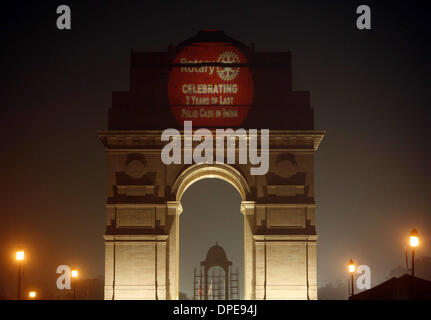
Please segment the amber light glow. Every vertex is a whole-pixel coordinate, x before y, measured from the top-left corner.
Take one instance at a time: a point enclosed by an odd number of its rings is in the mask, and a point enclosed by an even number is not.
[[[30,291],[29,294],[29,298],[33,299],[36,298],[37,294],[36,291]]]
[[[16,254],[16,260],[19,261],[23,261],[24,259],[24,251],[20,250],[22,251],[17,251]]]
[[[71,273],[72,278],[78,278],[78,270],[72,270]]]
[[[418,234],[416,230],[417,229],[413,229],[410,235],[409,242],[411,247],[414,248],[418,246],[419,244],[419,239]]]
[[[351,259],[348,266],[348,269],[350,273],[354,273],[356,269],[356,267],[353,260]]]

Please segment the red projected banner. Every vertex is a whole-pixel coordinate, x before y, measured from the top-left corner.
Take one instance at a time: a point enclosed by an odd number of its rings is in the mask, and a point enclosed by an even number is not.
[[[173,67],[169,77],[168,86],[168,96],[172,112],[180,125],[187,120],[193,121],[193,125],[212,127],[222,127],[239,126],[247,115],[253,98],[253,82],[247,59],[239,49],[231,44],[219,42],[199,42],[185,47],[176,57],[173,62]]]

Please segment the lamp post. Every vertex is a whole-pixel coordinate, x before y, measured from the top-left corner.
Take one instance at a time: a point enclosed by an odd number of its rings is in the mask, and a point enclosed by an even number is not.
[[[18,263],[18,286],[17,291],[18,289],[17,295],[17,299],[20,300],[21,298],[21,285],[22,267],[22,262],[24,261],[25,253],[24,255],[24,250],[20,250],[16,251],[16,259]]]
[[[351,275],[351,296],[355,295],[354,294],[354,273],[356,269],[356,265],[354,263],[353,259],[350,259],[348,267],[349,272]]]
[[[77,269],[73,269],[71,272],[72,281],[73,291],[73,300],[76,300],[76,289],[78,276],[79,274]]]
[[[412,263],[411,274],[414,278],[414,261],[415,249],[419,244],[419,237],[418,233],[416,229],[413,229],[410,234],[409,242],[410,246],[412,249]]]

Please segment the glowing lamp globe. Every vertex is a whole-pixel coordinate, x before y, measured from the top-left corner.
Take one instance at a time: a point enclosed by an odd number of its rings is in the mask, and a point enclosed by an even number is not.
[[[409,240],[410,246],[413,248],[417,247],[419,244],[419,238],[418,233],[416,229],[413,229],[411,232]]]
[[[23,261],[25,256],[24,253],[24,251],[22,250],[18,251],[16,253],[16,260],[19,261]]]
[[[356,267],[353,260],[351,259],[348,266],[348,269],[350,273],[354,273],[356,269]]]

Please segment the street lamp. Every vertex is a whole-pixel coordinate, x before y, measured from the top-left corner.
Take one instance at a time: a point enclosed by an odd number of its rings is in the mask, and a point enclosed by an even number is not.
[[[79,273],[77,269],[72,269],[74,270],[71,270],[72,283],[73,289],[73,300],[77,299],[76,298],[76,290],[77,282],[76,284],[78,277]]]
[[[16,259],[18,263],[18,286],[17,291],[18,289],[17,295],[17,299],[20,300],[21,298],[21,286],[22,268],[22,262],[23,262],[25,257],[24,250],[19,250],[17,251],[16,252]]]
[[[356,269],[356,265],[354,263],[353,259],[350,259],[348,267],[349,272],[351,275],[351,296],[355,295],[354,294],[354,273]]]
[[[418,233],[416,229],[412,229],[409,240],[410,247],[412,248],[412,263],[411,274],[414,278],[414,262],[415,248],[418,247],[419,243],[419,237]]]
[[[37,292],[35,291],[30,291],[29,294],[29,298],[31,299],[35,299],[37,295]]]

